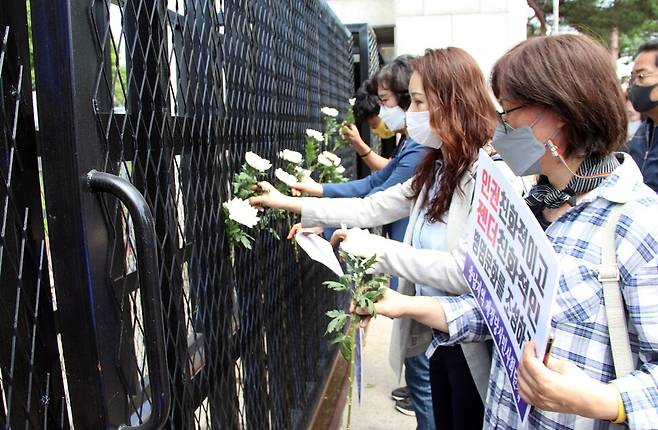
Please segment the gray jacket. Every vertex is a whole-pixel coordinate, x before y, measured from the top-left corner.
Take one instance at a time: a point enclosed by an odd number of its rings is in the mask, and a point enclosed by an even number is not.
[[[409,215],[409,222],[403,243],[391,240],[382,241],[383,245],[378,254],[377,271],[401,277],[398,292],[409,295],[415,295],[415,283],[432,286],[454,296],[470,292],[462,274],[467,244],[463,239],[471,207],[476,168],[474,164],[459,183],[463,193],[455,189],[448,212],[446,240],[446,252],[414,248],[410,245],[414,226],[427,190],[422,191],[418,199],[414,200],[411,186],[412,179],[365,198],[324,199],[304,198],[302,202],[302,225],[328,227],[343,224],[349,227],[373,227],[386,224]],[[399,318],[394,321],[389,357],[390,363],[400,378],[404,358],[424,353],[432,339],[431,329],[408,318]],[[484,403],[488,384],[491,362],[488,350],[484,342],[461,345],[475,383]]]

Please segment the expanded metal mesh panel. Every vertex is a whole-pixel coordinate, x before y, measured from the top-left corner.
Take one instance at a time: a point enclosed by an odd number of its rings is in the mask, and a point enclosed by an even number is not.
[[[35,147],[35,132],[31,102],[30,65],[28,60],[25,6],[17,2],[3,11],[4,16],[0,20],[0,336],[0,427],[22,429],[68,428],[68,417],[64,395],[54,321],[39,188],[37,155]]]
[[[372,27],[368,27],[368,33],[367,37],[368,41],[368,76],[373,77],[380,67],[379,60],[379,56],[377,44],[377,40],[376,35]]]
[[[97,42],[94,108],[104,155],[101,170],[125,177],[142,191],[156,219],[172,404],[167,428],[293,428],[302,426],[328,370],[333,351],[324,337],[325,312],[337,306],[336,296],[319,284],[333,275],[314,264],[289,242],[275,238],[271,233],[257,233],[253,251],[238,249],[232,261],[223,227],[222,203],[229,198],[231,177],[241,166],[249,149],[273,161],[273,169],[281,165],[276,154],[284,148],[302,151],[306,128],[321,129],[320,108],[327,105],[344,111],[352,94],[351,43],[349,34],[323,2],[309,0],[300,2],[267,0],[236,1],[168,0],[91,1],[91,29]],[[105,372],[104,376],[111,425],[142,422],[148,417],[152,395],[143,344],[144,332],[135,263],[135,239],[127,212],[112,198],[102,197],[109,238],[107,286],[114,293],[116,324],[101,334],[102,349],[113,351],[102,356]],[[274,227],[283,238],[291,224],[279,220]],[[344,153],[348,173],[353,174],[354,161]]]

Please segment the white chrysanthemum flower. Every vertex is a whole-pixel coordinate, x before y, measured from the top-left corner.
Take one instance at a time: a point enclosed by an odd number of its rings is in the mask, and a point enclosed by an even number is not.
[[[321,112],[325,115],[334,118],[338,116],[338,110],[334,108],[328,107],[324,106],[326,107],[321,108]]]
[[[346,169],[341,165],[339,165],[336,169],[336,173],[341,174],[343,174],[344,173]]]
[[[326,166],[339,166],[341,163],[341,158],[332,153],[328,151],[323,151],[318,157],[318,162],[323,165]]]
[[[348,101],[351,106],[354,106],[355,102],[355,98],[350,98]]]
[[[301,164],[303,160],[303,158],[302,154],[296,151],[285,149],[283,151],[279,152],[279,157],[286,161],[287,161],[294,164]]]
[[[312,129],[306,129],[306,135],[314,139],[319,142],[323,142],[324,141],[324,137],[322,133],[322,132]]]
[[[377,239],[378,238],[370,234],[368,230],[364,229],[353,228],[349,230],[349,234],[345,240],[341,242],[340,247],[341,250],[353,256],[369,258],[377,256],[381,245]]]
[[[282,169],[278,167],[275,171],[275,174],[276,178],[290,187],[294,185],[298,182],[296,177],[286,172]]]
[[[237,197],[236,197],[229,201],[222,204],[223,206],[228,212],[229,218],[237,222],[250,228],[254,227],[259,221],[258,213],[257,209],[251,206],[247,200],[243,200]]]
[[[257,170],[261,172],[265,172],[267,170],[271,168],[271,164],[269,160],[263,158],[250,151],[245,154],[245,159],[248,165]]]
[[[320,154],[317,160],[319,164],[323,165],[328,167],[333,166],[333,162],[323,154]]]

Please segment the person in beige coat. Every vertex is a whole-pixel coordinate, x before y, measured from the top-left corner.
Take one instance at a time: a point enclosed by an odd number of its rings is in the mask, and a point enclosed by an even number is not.
[[[358,229],[342,230],[336,234],[352,245],[351,249],[362,248],[367,254],[374,248],[378,256],[377,271],[400,276],[399,292],[409,295],[459,295],[468,291],[462,272],[465,255],[465,244],[461,242],[472,203],[475,165],[478,152],[492,137],[497,121],[495,108],[487,91],[483,75],[471,56],[459,48],[446,48],[437,50],[428,50],[424,56],[412,61],[414,72],[410,81],[411,104],[406,117],[407,131],[412,139],[431,148],[411,180],[365,198],[339,199],[299,198],[284,196],[267,183],[260,183],[263,194],[250,200],[253,206],[265,206],[301,213],[303,226],[324,226],[374,227],[408,216],[410,220],[403,244]],[[485,343],[429,350],[435,425],[442,430],[482,428],[483,404],[490,368],[490,354]],[[409,319],[402,318],[395,321],[390,350],[390,362],[399,375],[404,359],[426,353],[432,337],[431,329]]]

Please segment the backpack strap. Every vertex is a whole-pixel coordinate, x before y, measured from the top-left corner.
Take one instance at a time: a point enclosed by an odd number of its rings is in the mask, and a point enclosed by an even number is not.
[[[619,204],[612,208],[604,229],[604,234],[598,278],[603,288],[604,300],[615,373],[617,377],[625,376],[636,368],[633,363],[624,304],[619,283],[620,277],[616,256],[616,227],[618,223],[623,205]]]

